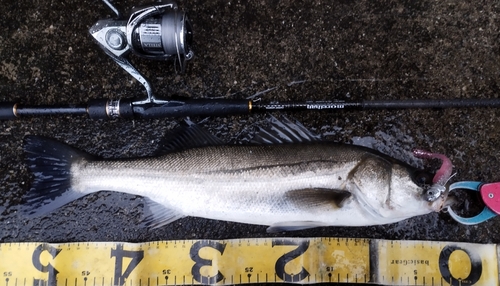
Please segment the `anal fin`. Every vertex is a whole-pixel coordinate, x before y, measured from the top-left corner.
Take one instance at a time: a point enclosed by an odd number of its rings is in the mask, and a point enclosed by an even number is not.
[[[144,227],[149,228],[157,228],[168,224],[185,216],[182,214],[148,198],[144,198],[145,202],[145,217],[141,223]]]

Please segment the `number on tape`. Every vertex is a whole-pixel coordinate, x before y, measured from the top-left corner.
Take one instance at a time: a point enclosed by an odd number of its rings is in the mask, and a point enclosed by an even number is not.
[[[390,285],[499,285],[498,278],[497,246],[493,244],[479,244],[423,241],[396,241],[369,239],[337,238],[254,238],[250,239],[161,241],[141,243],[123,243],[101,242],[52,244],[44,243],[0,243],[0,285],[10,286],[33,285],[73,285],[77,286],[98,285],[145,285],[237,284],[260,283],[317,283],[334,282],[367,283]]]

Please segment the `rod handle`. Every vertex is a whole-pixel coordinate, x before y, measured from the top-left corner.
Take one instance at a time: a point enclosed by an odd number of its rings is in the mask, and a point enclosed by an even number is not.
[[[247,100],[231,100],[225,99],[221,100],[211,99],[179,100],[173,99],[160,104],[155,103],[149,104],[144,104],[136,105],[132,103],[133,114],[137,117],[144,118],[158,118],[173,117],[196,116],[218,116],[225,115],[248,114],[251,110],[251,102]]]
[[[7,102],[4,102],[0,103],[0,120],[9,120],[17,118],[15,112],[17,103]]]
[[[89,118],[94,119],[106,119],[108,118],[106,110],[107,99],[95,99],[89,101],[87,107],[87,111]]]

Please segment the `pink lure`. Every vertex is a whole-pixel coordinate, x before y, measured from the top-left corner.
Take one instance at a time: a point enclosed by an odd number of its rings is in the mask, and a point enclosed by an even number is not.
[[[423,159],[439,159],[443,162],[440,168],[436,173],[433,179],[434,184],[444,185],[448,180],[451,176],[453,167],[451,160],[443,154],[436,153],[432,153],[424,150],[417,149],[413,151],[415,157]]]

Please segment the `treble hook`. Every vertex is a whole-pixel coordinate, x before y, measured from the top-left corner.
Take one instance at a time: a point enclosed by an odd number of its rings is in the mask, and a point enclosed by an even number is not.
[[[453,211],[449,205],[447,209],[451,217],[458,222],[465,225],[473,225],[481,223],[486,221],[500,214],[500,182],[492,183],[485,183],[474,181],[460,181],[462,182],[457,182],[450,185],[449,190],[450,191],[457,189],[464,189],[479,192],[483,201],[486,205],[482,212],[476,216],[472,217],[465,218],[460,216]]]

